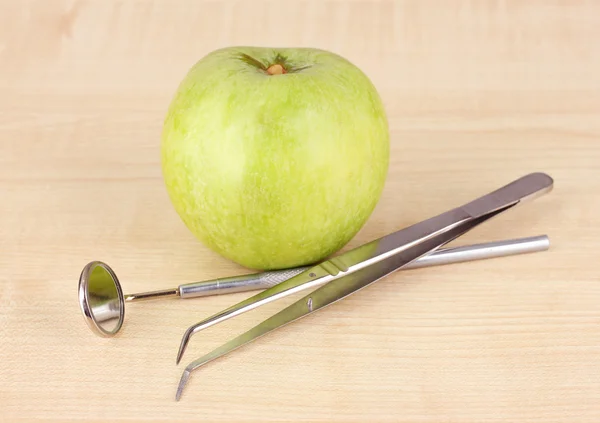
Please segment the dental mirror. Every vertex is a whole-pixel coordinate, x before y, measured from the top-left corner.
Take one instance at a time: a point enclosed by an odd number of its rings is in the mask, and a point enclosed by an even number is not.
[[[78,289],[80,308],[88,325],[94,333],[103,337],[112,337],[122,328],[125,312],[125,303],[167,297],[190,298],[267,289],[301,273],[309,267],[301,267],[228,277],[179,285],[175,288],[148,292],[124,295],[117,276],[110,266],[100,261],[92,261],[85,266],[80,276]],[[501,257],[547,250],[549,246],[548,235],[537,236],[499,241],[442,249],[420,258],[403,268],[404,270]]]

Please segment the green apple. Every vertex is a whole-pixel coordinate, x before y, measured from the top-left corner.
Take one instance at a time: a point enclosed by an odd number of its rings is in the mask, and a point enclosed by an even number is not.
[[[377,90],[369,79],[358,67],[339,55],[319,49],[300,48],[229,47],[214,51],[200,59],[187,73],[175,93],[165,118],[161,144],[162,170],[169,198],[188,229],[207,246],[221,255],[243,266],[254,269],[281,269],[314,263],[331,255],[347,244],[365,224],[380,199],[388,171],[389,157],[389,132],[386,114]]]

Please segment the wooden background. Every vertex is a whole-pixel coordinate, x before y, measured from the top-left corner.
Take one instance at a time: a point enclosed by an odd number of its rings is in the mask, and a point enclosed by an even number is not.
[[[112,421],[133,419],[218,421],[573,422],[600,422],[600,95],[600,3],[592,1],[240,1],[0,1],[0,414],[3,420],[60,419]],[[81,267],[95,258],[114,265],[126,292],[164,288],[195,280],[238,274],[246,271],[206,250],[184,227],[167,199],[159,166],[159,138],[165,112],[176,86],[192,64],[213,49],[230,45],[307,46],[329,49],[347,57],[364,70],[379,88],[389,115],[393,147],[390,172],[383,198],[368,223],[348,247],[353,247],[451,208],[535,170],[547,172],[555,179],[555,191],[468,234],[459,244],[542,234],[551,236],[551,251],[531,255],[397,273],[358,294],[275,333],[199,371],[192,378],[180,403],[173,400],[183,365],[248,328],[297,298],[290,298],[222,324],[194,337],[182,364],[175,366],[176,351],[185,327],[250,295],[240,294],[187,301],[169,300],[128,305],[125,326],[117,339],[99,339],[88,330],[78,308],[76,289]]]

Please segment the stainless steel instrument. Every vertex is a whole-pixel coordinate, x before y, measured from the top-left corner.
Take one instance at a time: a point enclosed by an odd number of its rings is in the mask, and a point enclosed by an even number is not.
[[[477,226],[525,201],[551,191],[553,184],[552,178],[544,173],[532,173],[471,202],[388,235],[304,270],[299,274],[222,311],[188,328],[183,337],[178,355],[178,362],[192,334],[202,329],[291,294],[310,288],[320,287],[248,331],[189,364],[183,372],[176,393],[176,400],[180,399],[184,388],[194,370],[275,330],[339,301],[400,269],[406,269],[410,264],[430,255],[444,245],[461,236]]]
[[[113,269],[106,263],[99,261],[92,261],[84,267],[79,280],[79,302],[81,310],[89,327],[95,334],[105,337],[112,337],[122,328],[125,315],[125,303],[169,297],[191,298],[267,289],[303,272],[310,267],[303,267],[235,276],[185,284],[171,289],[124,295],[119,281]],[[449,264],[542,251],[549,249],[549,238],[545,235],[442,249],[411,263],[404,269],[411,269]]]

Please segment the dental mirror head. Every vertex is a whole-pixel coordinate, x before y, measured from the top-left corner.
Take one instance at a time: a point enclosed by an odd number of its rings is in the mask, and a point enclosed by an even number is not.
[[[98,261],[94,261],[87,264],[80,275],[78,292],[80,308],[89,327],[97,334],[101,336],[108,337],[114,336],[120,329],[124,321],[125,303],[123,292],[119,282],[113,270],[105,263]]]

